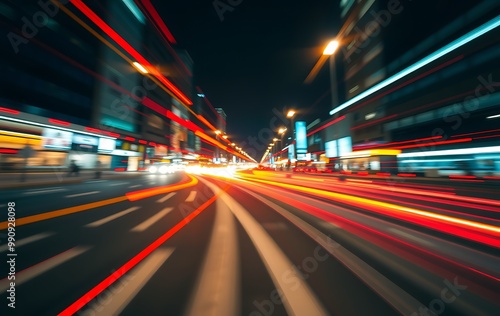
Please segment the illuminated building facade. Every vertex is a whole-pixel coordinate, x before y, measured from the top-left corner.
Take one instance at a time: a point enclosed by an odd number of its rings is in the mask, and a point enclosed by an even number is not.
[[[454,1],[363,1],[345,0],[340,2],[342,25],[339,35],[342,46],[336,57],[342,60],[346,99],[331,109],[332,120],[341,117],[346,118],[327,129],[327,142],[349,137],[353,151],[372,149],[389,148],[403,150],[398,157],[399,168],[411,172],[424,173],[433,169],[449,173],[480,169],[500,172],[500,153],[475,156],[453,151],[450,157],[440,156],[425,161],[420,154],[434,151],[494,146],[497,139],[494,132],[498,127],[498,121],[491,117],[498,113],[500,101],[500,65],[497,61],[500,56],[500,3],[493,1],[458,2]],[[335,153],[337,157],[346,156],[338,145]]]

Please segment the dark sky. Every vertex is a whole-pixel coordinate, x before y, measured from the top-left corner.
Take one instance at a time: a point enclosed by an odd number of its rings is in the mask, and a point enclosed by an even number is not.
[[[335,20],[338,15],[338,2],[329,0],[300,1],[296,0],[281,0],[261,1],[255,0],[231,1],[235,3],[242,2],[231,10],[224,12],[222,22],[213,4],[213,0],[190,0],[174,1],[154,0],[153,3],[178,42],[179,46],[186,49],[194,61],[194,71],[195,81],[215,107],[222,107],[228,115],[227,124],[227,133],[237,142],[243,143],[250,136],[258,136],[261,129],[269,128],[274,108],[280,110],[289,106],[299,109],[311,120],[328,112],[330,95],[326,95],[319,103],[315,102],[329,89],[328,67],[325,65],[316,80],[311,85],[305,85],[303,81],[318,59],[325,44],[335,35]],[[219,0],[223,3],[229,3],[229,0]]]

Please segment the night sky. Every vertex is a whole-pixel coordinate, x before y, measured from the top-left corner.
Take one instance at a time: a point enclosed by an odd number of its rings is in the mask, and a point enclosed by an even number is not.
[[[227,132],[232,140],[241,144],[250,136],[257,137],[262,128],[269,128],[274,108],[281,111],[286,107],[293,107],[300,110],[304,118],[309,122],[320,116],[325,116],[329,109],[329,67],[325,65],[314,82],[309,85],[302,83],[318,59],[325,45],[335,34],[335,21],[339,14],[337,1],[317,1],[311,2],[292,0],[254,1],[256,0],[231,1],[240,4],[222,14],[222,21],[213,4],[213,0],[197,0],[169,1],[155,0],[153,3],[178,42],[179,46],[187,50],[194,62],[195,84],[202,89],[214,107],[222,107],[228,116],[227,123]],[[220,3],[230,3],[226,0],[221,0]]]

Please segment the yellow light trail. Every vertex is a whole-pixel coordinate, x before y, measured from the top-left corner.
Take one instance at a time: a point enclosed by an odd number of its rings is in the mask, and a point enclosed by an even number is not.
[[[332,198],[345,202],[369,205],[380,207],[396,211],[419,215],[425,217],[451,223],[458,224],[473,228],[485,230],[492,233],[500,234],[500,227],[467,220],[430,212],[402,206],[385,202],[377,201],[359,197],[317,189],[304,187],[297,185],[287,184],[266,180],[251,178],[249,180],[300,191],[315,194]]]
[[[121,202],[128,200],[134,201],[169,192],[174,191],[196,185],[199,180],[189,175],[190,180],[184,183],[162,187],[132,192],[128,193],[124,196],[117,197],[85,204],[66,208],[16,219],[16,226],[20,226],[41,221],[72,214],[96,208]],[[5,221],[0,223],[0,230],[7,229],[9,222]]]

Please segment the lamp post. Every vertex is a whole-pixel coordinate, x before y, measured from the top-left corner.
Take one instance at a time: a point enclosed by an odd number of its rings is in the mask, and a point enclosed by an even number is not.
[[[278,131],[279,136],[280,134],[280,161],[282,157],[281,153],[283,150],[283,137],[285,133],[287,130],[287,128],[286,127],[281,127]]]
[[[336,92],[337,85],[337,81],[334,55],[337,50],[339,46],[339,42],[337,40],[333,40],[328,43],[328,44],[324,50],[322,55],[329,56],[330,78],[332,102],[332,108],[336,108],[338,104],[338,96]]]
[[[291,122],[291,127],[292,143],[296,140],[295,133],[294,121],[294,117],[296,113],[294,110],[289,110],[287,114],[287,118],[289,118]],[[292,157],[292,159],[295,159],[296,161],[296,142],[293,146],[294,150]]]

